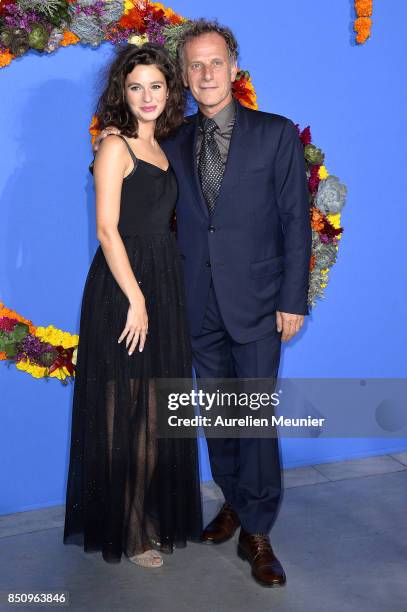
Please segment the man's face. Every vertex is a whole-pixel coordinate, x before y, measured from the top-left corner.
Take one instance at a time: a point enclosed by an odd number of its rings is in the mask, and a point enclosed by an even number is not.
[[[225,40],[220,34],[214,32],[201,35],[187,42],[184,49],[184,83],[190,90],[193,96],[203,111],[207,110],[213,114],[223,108],[232,98],[231,88],[237,73],[237,66],[231,62]]]

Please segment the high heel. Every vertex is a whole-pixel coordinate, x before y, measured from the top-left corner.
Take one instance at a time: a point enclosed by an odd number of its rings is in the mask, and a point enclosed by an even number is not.
[[[157,568],[163,566],[163,560],[161,555],[157,550],[149,549],[143,553],[135,555],[131,557],[128,557],[129,561],[133,563],[142,567],[149,568]]]

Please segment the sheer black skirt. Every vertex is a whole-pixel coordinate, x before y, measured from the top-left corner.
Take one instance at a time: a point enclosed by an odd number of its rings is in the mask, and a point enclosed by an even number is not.
[[[186,318],[180,261],[174,235],[169,234],[123,237],[128,257],[144,295],[149,319],[149,331],[143,353],[137,350],[129,357],[124,341],[118,345],[118,339],[125,325],[129,303],[110,271],[100,246],[89,269],[83,296],[72,415],[70,459],[67,488],[64,542],[83,545],[85,551],[101,551],[106,562],[119,562],[123,553],[129,556],[154,548],[171,553],[174,547],[184,547],[187,540],[199,541],[202,528],[202,517],[197,444],[196,439],[170,439],[157,437],[157,408],[154,378],[191,378],[191,353]]]

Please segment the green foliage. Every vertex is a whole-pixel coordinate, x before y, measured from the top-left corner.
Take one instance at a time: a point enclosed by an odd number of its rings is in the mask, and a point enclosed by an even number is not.
[[[176,57],[176,52],[179,41],[185,31],[191,25],[187,22],[181,24],[175,25],[167,26],[163,29],[162,33],[165,39],[165,46],[169,53],[174,60]]]
[[[5,352],[8,358],[11,359],[17,355],[18,350],[18,346],[22,340],[26,337],[29,332],[29,328],[27,324],[19,322],[15,325],[13,332],[8,332],[0,331],[0,351]]]
[[[65,0],[17,0],[17,4],[25,11],[33,11],[39,15],[41,15],[55,26],[60,26],[63,21],[70,21],[69,1]]]

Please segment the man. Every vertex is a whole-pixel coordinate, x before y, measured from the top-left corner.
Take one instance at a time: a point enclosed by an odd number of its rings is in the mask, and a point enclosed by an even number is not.
[[[178,56],[185,83],[198,104],[199,112],[189,118],[176,136],[161,144],[177,173],[179,188],[177,207],[177,229],[184,275],[195,370],[199,378],[273,378],[277,376],[282,341],[288,341],[299,331],[308,312],[307,301],[311,238],[308,198],[303,150],[293,122],[283,116],[248,110],[232,99],[232,85],[237,73],[237,43],[230,29],[201,19],[195,22],[185,31],[178,47]],[[219,513],[203,532],[203,542],[217,544],[229,540],[240,526],[238,555],[250,562],[253,576],[261,585],[272,587],[285,585],[286,577],[283,568],[272,550],[268,535],[276,517],[281,491],[281,471],[277,438],[229,439],[207,438],[213,478],[223,491],[225,502]]]

